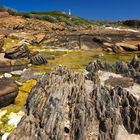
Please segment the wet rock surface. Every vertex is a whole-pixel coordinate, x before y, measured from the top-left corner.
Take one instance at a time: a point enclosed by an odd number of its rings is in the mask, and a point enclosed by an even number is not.
[[[14,103],[14,101],[18,93],[18,87],[16,83],[14,82],[15,81],[7,78],[1,78],[0,81],[1,85],[0,83],[0,108],[3,107],[10,105],[10,104]]]
[[[87,80],[83,74],[74,72],[63,67],[60,67],[56,71],[49,74],[42,75],[39,79],[36,86],[32,90],[28,98],[26,105],[26,115],[22,119],[17,128],[12,132],[8,138],[8,140],[32,140],[30,139],[37,140],[88,140],[92,139],[107,140],[116,140],[118,137],[119,126],[123,126],[126,131],[128,135],[132,134],[135,136],[140,135],[140,108],[139,106],[140,102],[130,93],[127,90],[117,86],[113,88],[100,85],[100,78],[96,74],[94,80]]]

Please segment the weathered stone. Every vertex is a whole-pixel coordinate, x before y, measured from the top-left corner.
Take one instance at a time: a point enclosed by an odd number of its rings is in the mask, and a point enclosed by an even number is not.
[[[93,38],[93,41],[97,42],[95,43],[99,43],[103,44],[105,42],[110,42],[110,40],[104,37],[100,36],[97,36]]]
[[[43,34],[40,33],[40,34],[35,35],[35,40],[34,38],[32,42],[35,43],[40,44],[45,38],[45,34],[41,33]]]
[[[44,55],[40,54],[36,54],[32,56],[31,55],[30,60],[31,64],[37,65],[46,64],[48,63],[47,57]]]
[[[124,76],[133,78],[135,82],[138,82],[136,83],[140,84],[140,67],[139,65],[140,63],[137,57],[136,55],[129,64],[125,63],[126,62],[119,61],[112,65],[111,65],[106,62],[96,61],[90,62],[86,68],[87,71],[89,72],[87,76],[89,79],[94,80],[92,79],[95,74],[95,72],[99,71],[99,70],[103,71],[114,72],[118,74],[120,74]]]
[[[0,81],[0,107],[4,107],[13,103],[14,103],[14,101],[18,93],[18,86],[17,85],[13,80],[5,78],[1,78]]]
[[[10,48],[11,49],[6,50],[5,54],[5,58],[14,59],[25,58],[29,57],[30,51],[27,46],[26,44],[19,44],[15,46]]]
[[[123,88],[127,88],[131,86],[133,86],[134,82],[135,81],[131,78],[126,77],[120,78],[112,78],[111,76],[111,78],[105,81],[105,84],[111,85],[113,87],[119,86]]]
[[[115,45],[119,47],[122,47],[124,50],[129,51],[138,51],[138,47],[134,45],[123,43],[116,43]]]
[[[32,90],[28,98],[26,105],[27,113],[22,119],[16,129],[12,132],[8,138],[8,140],[25,140],[23,139],[30,140],[30,139],[37,140],[37,139],[44,140],[80,140],[87,140],[91,139],[108,140],[117,140],[118,135],[118,131],[119,125],[123,125],[126,130],[129,134],[140,134],[139,114],[139,101],[131,94],[127,91],[120,87],[111,88],[100,86],[100,82],[94,82],[85,79],[83,75],[79,73],[75,73],[65,68],[61,67],[54,72],[45,75],[41,77],[37,84]]]

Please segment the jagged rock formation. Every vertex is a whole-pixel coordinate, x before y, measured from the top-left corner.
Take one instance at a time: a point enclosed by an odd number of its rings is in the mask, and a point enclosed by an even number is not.
[[[5,58],[13,59],[26,58],[29,56],[30,52],[30,51],[27,46],[26,44],[17,44],[17,45],[12,47],[5,52]]]
[[[89,73],[88,72],[88,77],[89,79],[93,79],[93,78],[95,74],[95,72],[97,72],[99,70],[107,71],[111,71],[116,73],[118,74],[122,74],[124,76],[131,77],[135,80],[134,81],[140,84],[140,62],[137,57],[138,56],[134,56],[134,57],[130,63],[128,64],[124,62],[120,61],[116,62],[114,65],[110,65],[110,64],[106,62],[102,62],[98,60],[96,60],[92,62],[90,62],[86,69]]]
[[[1,78],[0,81],[1,85],[0,83],[0,108],[3,107],[7,106],[13,103],[18,93],[18,87],[16,83],[15,84],[14,80],[9,79],[5,78]]]
[[[118,136],[118,127],[123,125],[128,132],[128,134],[140,134],[140,113],[139,102],[132,94],[120,87],[110,88],[101,86],[99,76],[95,76],[94,81],[86,80],[83,74],[73,72],[67,69],[62,67],[63,68],[58,68],[58,70],[49,74],[43,75],[32,90],[28,98],[26,105],[27,113],[22,119],[17,128],[12,132],[8,138],[8,140],[59,140],[97,140],[95,139],[104,140],[116,140]]]
[[[47,57],[45,55],[39,54],[34,54],[36,55],[32,55],[30,58],[30,63],[36,65],[47,64],[48,62]]]

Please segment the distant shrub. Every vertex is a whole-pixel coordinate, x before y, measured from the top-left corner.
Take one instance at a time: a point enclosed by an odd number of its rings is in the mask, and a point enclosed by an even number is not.
[[[43,20],[46,20],[53,23],[58,22],[58,20],[54,17],[48,15],[44,15],[46,16],[43,16]]]
[[[0,12],[6,12],[6,9],[4,7],[0,6]]]

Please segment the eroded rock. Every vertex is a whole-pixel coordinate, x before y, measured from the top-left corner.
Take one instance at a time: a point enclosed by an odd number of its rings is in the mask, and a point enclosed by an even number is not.
[[[47,64],[48,62],[47,57],[44,55],[37,53],[39,54],[32,55],[30,58],[30,63],[36,65]]]
[[[134,45],[123,43],[116,43],[115,45],[119,47],[122,47],[124,50],[129,51],[138,51],[138,47]]]
[[[5,54],[5,58],[13,59],[26,58],[29,56],[30,52],[30,51],[27,46],[26,44],[16,44],[18,45],[14,46],[11,48],[7,50],[6,50]]]
[[[135,82],[139,83],[140,85],[140,62],[137,57],[138,56],[134,56],[134,57],[131,62],[127,64],[127,63],[121,61],[117,61],[115,64],[111,65],[106,62],[102,62],[98,60],[91,62],[89,64],[86,68],[86,69],[89,73],[88,74],[89,79],[93,79],[92,78],[95,74],[95,72],[99,71],[99,70],[111,72],[116,72],[114,73],[120,74],[124,76],[133,78]]]
[[[139,119],[140,115],[139,102],[133,95],[126,90],[120,87],[110,88],[100,85],[100,80],[98,76],[96,76],[96,81],[86,80],[83,74],[74,72],[67,69],[63,67],[59,67],[56,71],[49,74],[46,74],[39,79],[36,86],[32,90],[28,98],[26,105],[27,112],[18,125],[16,129],[12,132],[8,138],[8,140],[32,140],[30,139],[36,140],[40,139],[41,140],[88,140],[92,139],[107,140],[117,140],[119,127],[123,125],[128,134],[140,135],[140,128]]]
[[[12,80],[7,78],[1,78],[0,81],[0,107],[4,107],[13,103],[14,103],[14,101],[18,93],[18,87],[16,83]]]

